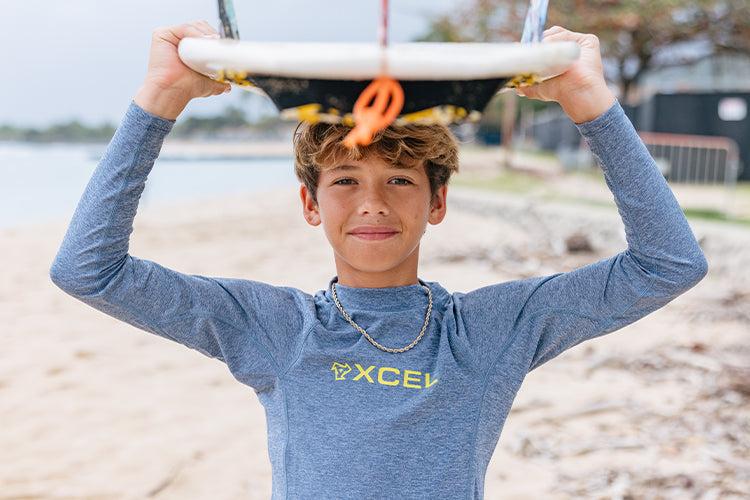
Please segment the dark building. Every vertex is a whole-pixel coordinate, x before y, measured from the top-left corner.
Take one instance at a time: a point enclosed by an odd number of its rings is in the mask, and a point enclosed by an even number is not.
[[[654,132],[708,136],[726,137],[735,141],[739,147],[740,165],[739,179],[750,180],[750,92],[707,92],[705,93],[690,93],[656,94],[637,107],[628,109],[628,114],[639,132]]]

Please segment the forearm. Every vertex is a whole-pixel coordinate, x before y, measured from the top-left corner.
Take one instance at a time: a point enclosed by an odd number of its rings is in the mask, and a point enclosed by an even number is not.
[[[628,243],[628,252],[646,272],[660,275],[661,280],[685,288],[690,287],[703,277],[706,271],[705,259],[679,205],[648,151],[620,106],[616,104],[596,120],[578,126],[601,166],[622,218]]]
[[[139,200],[147,177],[159,152],[164,138],[174,123],[150,115],[135,105],[131,105],[91,179],[80,201],[63,242],[51,269],[52,278],[58,286],[75,295],[93,294],[100,290],[122,264],[127,255],[130,235]]]

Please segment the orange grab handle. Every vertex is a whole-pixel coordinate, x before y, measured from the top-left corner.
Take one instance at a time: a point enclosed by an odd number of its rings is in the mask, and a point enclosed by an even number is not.
[[[365,88],[355,103],[353,111],[355,126],[344,139],[344,144],[348,149],[358,145],[366,146],[370,144],[374,135],[381,130],[389,126],[398,116],[403,108],[404,100],[404,91],[397,80],[387,77],[378,77]]]

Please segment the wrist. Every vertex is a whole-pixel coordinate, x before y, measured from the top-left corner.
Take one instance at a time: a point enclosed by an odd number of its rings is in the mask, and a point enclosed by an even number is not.
[[[614,105],[616,98],[606,85],[587,89],[582,89],[572,98],[560,103],[563,109],[570,118],[577,124],[579,124],[592,121],[600,116]]]
[[[167,89],[163,89],[145,84],[138,90],[133,102],[146,112],[163,119],[174,121],[181,113],[190,101],[190,98],[186,96],[184,92]]]

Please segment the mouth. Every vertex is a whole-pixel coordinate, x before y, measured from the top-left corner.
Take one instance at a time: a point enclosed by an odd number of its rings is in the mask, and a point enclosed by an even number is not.
[[[365,226],[361,227],[356,227],[349,231],[350,235],[363,240],[370,241],[381,241],[392,237],[398,234],[400,232],[394,228],[378,226]]]

